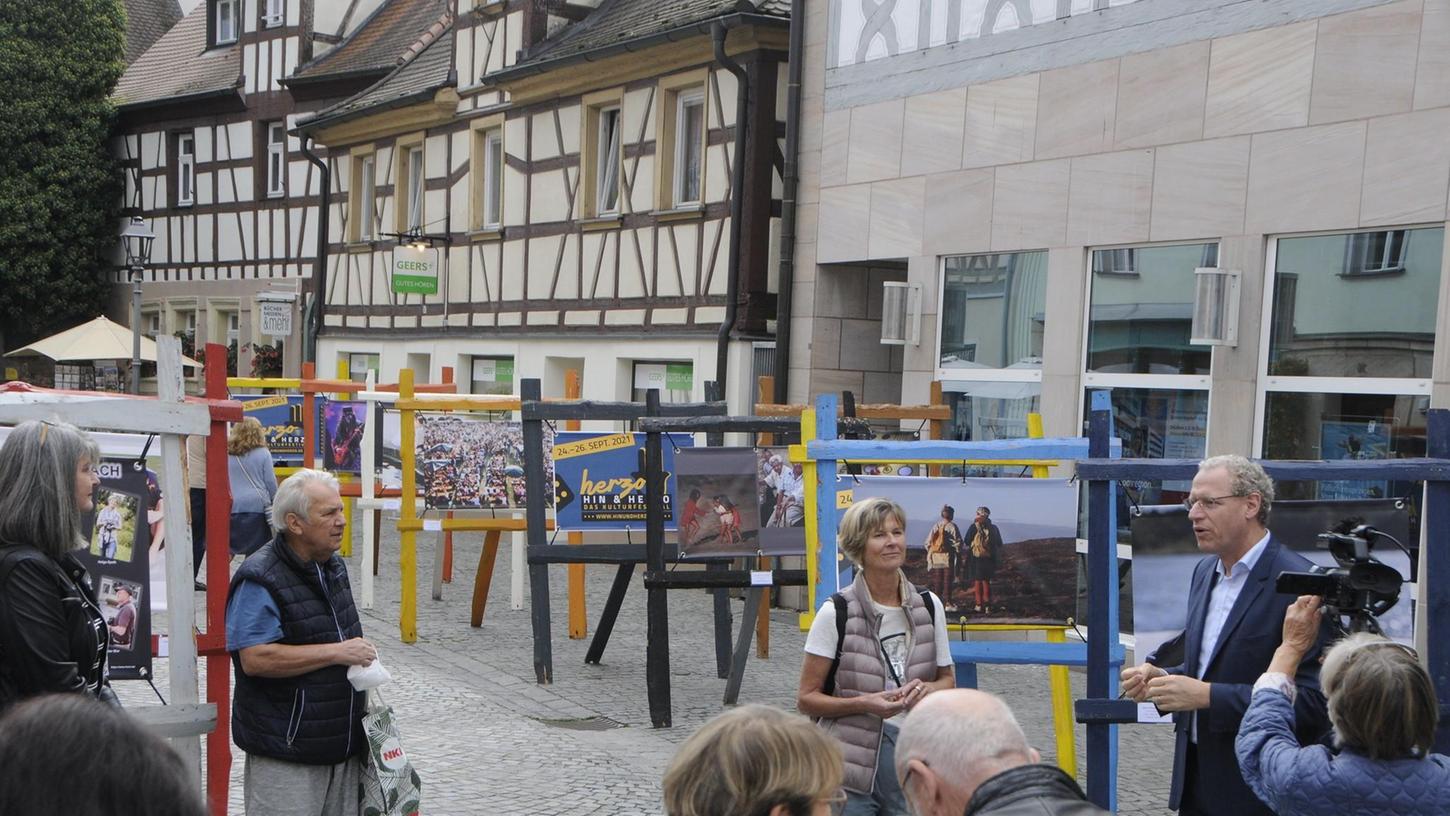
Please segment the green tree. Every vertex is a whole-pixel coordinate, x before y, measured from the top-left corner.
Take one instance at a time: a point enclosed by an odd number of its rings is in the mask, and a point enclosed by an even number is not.
[[[121,175],[108,143],[115,113],[109,97],[124,68],[124,13],[119,0],[8,0],[0,3],[0,157],[0,349],[15,347],[102,313],[108,290],[107,278],[118,245]]]

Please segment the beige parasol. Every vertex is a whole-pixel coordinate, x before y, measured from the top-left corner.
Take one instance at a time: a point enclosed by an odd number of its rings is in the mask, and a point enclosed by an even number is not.
[[[105,360],[131,360],[133,335],[129,328],[116,323],[100,315],[93,320],[10,352],[3,356],[42,356],[58,362]],[[157,345],[155,341],[143,335],[141,339],[140,359],[147,362],[155,362],[157,358]],[[201,363],[183,355],[182,365],[200,367]]]

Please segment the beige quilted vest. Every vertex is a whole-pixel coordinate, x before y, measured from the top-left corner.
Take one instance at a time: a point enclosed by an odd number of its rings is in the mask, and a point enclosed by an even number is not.
[[[847,617],[839,667],[836,674],[834,696],[848,698],[885,690],[890,674],[878,638],[880,618],[871,604],[863,575],[858,571],[853,584],[841,592],[847,603]],[[883,724],[882,718],[868,714],[857,714],[819,720],[820,724],[841,743],[845,762],[845,789],[868,795],[873,788]],[[912,629],[912,642],[902,683],[914,678],[932,682],[937,674],[933,621],[919,592],[902,576],[901,590]]]

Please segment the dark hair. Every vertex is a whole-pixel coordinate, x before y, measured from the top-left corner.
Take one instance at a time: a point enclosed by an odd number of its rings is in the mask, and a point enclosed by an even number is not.
[[[955,512],[953,507],[949,505],[945,505],[942,507],[941,514],[948,520],[954,520],[954,514]]]
[[[163,741],[123,712],[81,694],[53,694],[21,702],[0,718],[0,814],[106,814],[110,816],[205,816],[207,810],[184,760]]]

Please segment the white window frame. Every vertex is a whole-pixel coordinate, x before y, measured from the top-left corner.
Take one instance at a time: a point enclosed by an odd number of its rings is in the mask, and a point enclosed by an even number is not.
[[[285,0],[263,0],[263,9],[262,22],[264,27],[269,28],[281,26],[285,24]]]
[[[176,135],[176,172],[177,188],[176,192],[178,205],[191,205],[195,204],[196,170],[195,135],[189,132]]]
[[[483,165],[482,169],[481,212],[480,226],[485,229],[498,229],[502,223],[502,191],[504,163],[503,154],[503,127],[493,127],[481,133]]]
[[[675,114],[675,140],[673,160],[672,206],[678,208],[701,205],[703,198],[703,177],[705,148],[708,120],[704,93],[701,89],[680,94],[676,97]],[[687,136],[686,112],[689,107],[698,107],[700,119],[700,133],[692,146]],[[698,153],[697,171],[694,175],[695,195],[688,198],[686,188],[691,179],[686,170],[688,152],[692,149]]]
[[[268,197],[281,197],[286,195],[287,156],[287,135],[284,121],[267,122],[267,164],[266,168],[267,192]]]
[[[600,106],[597,111],[595,146],[596,166],[592,169],[595,181],[595,216],[611,216],[620,214],[623,189],[621,182],[622,150],[622,104]],[[609,139],[610,131],[606,127],[606,122],[612,113],[613,121],[613,139]],[[612,186],[614,194],[613,205],[608,205],[606,195]]]
[[[426,174],[423,151],[425,147],[421,143],[404,148],[403,163],[406,168],[405,187],[405,199],[406,209],[404,217],[405,232],[421,231],[424,224],[424,205]]]
[[[241,0],[214,0],[214,25],[215,45],[222,45],[234,43],[238,40],[240,25],[240,12]]]
[[[1346,259],[1341,278],[1368,278],[1405,273],[1404,264],[1408,229],[1379,230],[1359,231],[1346,235]],[[1368,242],[1362,237],[1384,233],[1388,236],[1378,258],[1371,259]],[[1375,261],[1375,265],[1370,265],[1371,260]]]
[[[356,165],[359,178],[353,182],[352,194],[358,197],[354,212],[357,219],[356,234],[358,241],[372,241],[377,231],[375,214],[376,192],[376,154],[370,154],[358,157]]]
[[[1393,229],[1339,230],[1271,236],[1266,242],[1266,256],[1260,331],[1260,345],[1256,371],[1256,385],[1252,452],[1257,458],[1263,451],[1268,393],[1297,393],[1374,395],[1428,397],[1432,391],[1433,379],[1300,376],[1271,376],[1267,374],[1270,356],[1271,331],[1274,320],[1273,303],[1277,280],[1277,244],[1282,239],[1354,233],[1396,231],[1443,227],[1443,222],[1400,226]]]
[[[1087,396],[1090,391],[1105,389],[1178,391],[1207,391],[1208,400],[1205,410],[1205,454],[1210,449],[1211,420],[1213,407],[1212,377],[1213,361],[1211,356],[1209,374],[1168,374],[1105,372],[1091,372],[1087,370],[1091,324],[1092,288],[1095,274],[1120,277],[1140,277],[1138,249],[1151,249],[1176,246],[1195,246],[1218,244],[1217,252],[1222,253],[1222,238],[1208,238],[1200,240],[1143,243],[1121,246],[1089,246],[1086,258],[1088,287],[1084,290],[1079,366],[1082,399],[1078,400],[1079,426],[1088,419]],[[1094,271],[1094,252],[1113,252],[1113,267],[1100,273]],[[1121,268],[1117,261],[1130,261],[1131,271]]]

